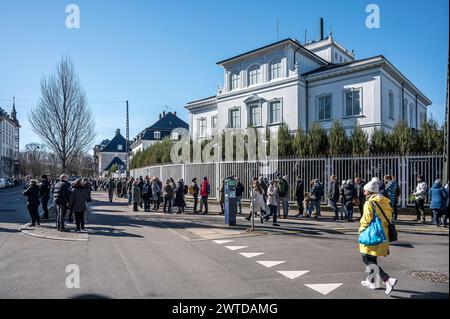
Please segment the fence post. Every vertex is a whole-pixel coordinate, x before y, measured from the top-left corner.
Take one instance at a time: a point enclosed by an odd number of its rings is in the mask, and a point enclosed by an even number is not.
[[[220,188],[221,172],[221,162],[219,161],[215,163],[216,167],[216,176],[215,180],[216,184],[213,186],[215,187],[216,199],[219,200],[220,198],[219,192],[216,190]]]
[[[407,161],[406,157],[401,156],[399,159],[399,166],[400,164],[399,172],[401,172],[401,183],[402,187],[401,202],[401,207],[406,208],[408,203],[408,192],[409,194],[408,185],[408,175],[406,167],[407,167]]]

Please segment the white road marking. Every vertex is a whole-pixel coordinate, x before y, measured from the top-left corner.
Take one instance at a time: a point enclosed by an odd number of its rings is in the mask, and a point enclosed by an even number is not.
[[[327,295],[331,292],[343,285],[342,283],[332,283],[330,284],[308,284],[304,285],[324,295]]]
[[[213,242],[220,245],[223,244],[229,243],[235,241],[233,240],[213,240]]]
[[[265,254],[266,253],[238,253],[241,255],[247,258],[251,258]]]
[[[286,277],[292,280],[297,278],[311,271],[307,270],[305,271],[277,271],[277,272]]]
[[[285,261],[257,261],[257,263],[258,263],[268,268],[269,268],[279,265],[283,263],[285,263]]]
[[[250,247],[248,246],[225,246],[226,248],[233,251],[242,249]]]

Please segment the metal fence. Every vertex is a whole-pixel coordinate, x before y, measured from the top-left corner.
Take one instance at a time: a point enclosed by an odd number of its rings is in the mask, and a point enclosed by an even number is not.
[[[309,182],[315,179],[320,179],[326,190],[330,175],[336,175],[340,181],[360,177],[367,182],[374,177],[382,178],[386,175],[394,175],[402,190],[401,194],[400,203],[403,207],[413,205],[409,197],[415,189],[417,175],[423,175],[430,188],[435,179],[442,178],[443,170],[443,155],[388,156],[357,157],[320,158],[298,158],[275,160],[262,162],[256,161],[223,162],[215,163],[201,163],[166,165],[142,168],[131,171],[131,176],[136,177],[148,175],[161,177],[163,180],[172,177],[176,180],[183,178],[188,184],[195,177],[200,181],[206,176],[209,180],[211,187],[211,198],[218,199],[218,190],[222,179],[231,176],[239,176],[244,186],[243,200],[249,200],[249,188],[252,178],[262,176],[272,179],[277,173],[289,176],[290,190],[290,198],[294,201],[296,177],[301,177],[305,183],[305,190],[308,190]]]

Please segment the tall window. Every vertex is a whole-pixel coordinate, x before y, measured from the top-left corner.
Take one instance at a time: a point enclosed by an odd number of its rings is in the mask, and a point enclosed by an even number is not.
[[[199,119],[199,137],[204,137],[206,136],[206,132],[207,126],[206,118],[203,118]]]
[[[415,128],[414,115],[414,106],[411,102],[410,107],[410,126],[411,128]]]
[[[394,94],[393,92],[389,92],[389,118],[394,119]]]
[[[260,66],[258,65],[254,65],[256,66],[252,66],[248,71],[248,84],[249,86],[257,84],[259,82],[260,74]]]
[[[402,115],[402,119],[407,125],[407,118],[408,114],[407,113],[408,101],[406,98],[403,102]]]
[[[345,116],[356,116],[361,114],[361,89],[353,89],[345,91]]]
[[[212,119],[212,128],[213,132],[217,132],[218,128],[218,118],[217,116],[213,116]]]
[[[231,74],[231,90],[234,90],[239,88],[240,77],[240,73],[239,72],[235,72]]]
[[[270,103],[269,104],[269,124],[281,123],[282,119],[281,108],[281,101],[275,101]]]
[[[230,128],[240,128],[240,110],[238,109],[234,109],[230,110]]]
[[[154,132],[154,139],[157,140],[161,139],[161,132],[157,131],[158,132]]]
[[[261,125],[261,109],[259,105],[250,105],[249,108],[249,120],[248,122],[249,126],[256,127],[262,126]]]
[[[270,64],[270,80],[272,80],[280,78],[282,74],[281,70],[282,71],[281,59],[274,59]]]
[[[332,96],[330,95],[326,95],[318,97],[318,120],[326,120],[331,119],[331,106]]]

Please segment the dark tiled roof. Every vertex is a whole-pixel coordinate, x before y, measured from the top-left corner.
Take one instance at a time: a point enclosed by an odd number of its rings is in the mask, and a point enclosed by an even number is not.
[[[168,113],[151,126],[147,128],[137,136],[137,140],[161,140],[165,138],[170,136],[171,132],[176,128],[183,128],[189,130],[189,124],[188,124],[179,118],[174,114],[172,112],[168,112]],[[154,132],[161,132],[161,139],[154,139]]]
[[[116,134],[116,136],[100,151],[103,152],[111,152],[122,153],[126,153],[126,139],[119,133],[120,134]],[[118,145],[122,145],[122,150],[118,150]],[[130,146],[130,142],[128,145]]]
[[[125,164],[120,158],[116,157],[111,161],[111,163],[103,170],[105,171],[109,171],[113,165],[117,165],[118,167],[119,168],[122,164],[125,168],[126,165]]]

